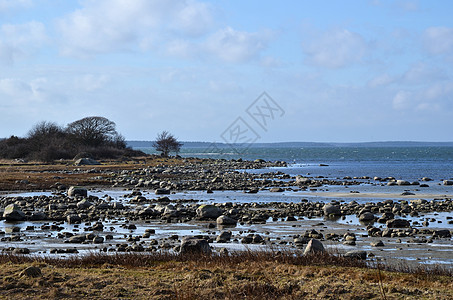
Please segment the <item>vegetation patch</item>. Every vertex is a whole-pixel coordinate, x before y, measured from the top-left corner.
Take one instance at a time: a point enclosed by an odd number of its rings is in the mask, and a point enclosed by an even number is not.
[[[453,292],[452,274],[445,273],[441,275],[432,274],[427,268],[424,274],[415,271],[409,273],[379,270],[365,266],[363,262],[330,255],[295,256],[290,253],[254,252],[242,252],[229,255],[213,256],[179,255],[160,253],[150,255],[132,254],[100,255],[94,254],[81,257],[55,258],[0,255],[0,298],[16,299],[79,298],[101,299],[105,298],[140,299],[317,299],[452,299]],[[36,277],[21,275],[25,269],[31,266],[39,269],[40,275]]]

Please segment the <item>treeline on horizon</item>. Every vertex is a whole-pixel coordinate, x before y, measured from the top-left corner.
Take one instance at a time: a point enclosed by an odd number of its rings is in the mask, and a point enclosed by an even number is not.
[[[128,147],[124,137],[116,131],[116,124],[105,117],[95,116],[91,116],[75,121],[65,126],[60,126],[53,122],[44,121],[37,124],[32,127],[25,137],[9,136],[11,137],[0,140],[0,158],[9,159],[21,159],[43,161],[48,162],[60,159],[72,159],[86,157],[95,159],[127,157],[131,156],[146,155],[142,152]]]

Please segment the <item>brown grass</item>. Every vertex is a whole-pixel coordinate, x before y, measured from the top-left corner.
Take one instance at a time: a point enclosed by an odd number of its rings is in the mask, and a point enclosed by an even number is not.
[[[453,293],[452,274],[447,272],[441,275],[432,273],[428,268],[424,272],[406,273],[391,271],[382,271],[366,266],[365,262],[348,259],[328,254],[303,257],[293,253],[267,252],[250,252],[218,256],[179,255],[166,253],[142,254],[118,254],[108,255],[95,253],[80,257],[59,258],[0,255],[0,275],[3,279],[0,283],[0,297],[11,299],[81,298],[98,299],[112,298],[119,299],[307,299],[452,299]],[[30,264],[41,268],[43,276],[38,278],[29,278],[17,275]]]
[[[59,161],[51,164],[39,162],[32,162],[22,163],[11,160],[0,160],[0,191],[51,189],[57,182],[68,186],[72,185],[95,186],[103,186],[110,185],[109,178],[103,171],[112,170],[137,170],[146,167],[153,167],[164,164],[167,166],[183,164],[183,160],[175,158],[165,158],[157,156],[148,156],[146,157],[138,157],[123,161],[115,160],[107,160],[101,161],[102,165],[84,166],[74,166],[72,160]],[[75,170],[96,170],[97,172],[68,174],[62,171],[73,171]],[[198,159],[191,159],[190,162],[201,161]],[[19,182],[26,179],[29,183],[21,183]],[[95,179],[100,176],[104,179]]]

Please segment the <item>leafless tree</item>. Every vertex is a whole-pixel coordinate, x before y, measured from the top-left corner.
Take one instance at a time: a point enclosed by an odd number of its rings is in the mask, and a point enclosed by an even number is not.
[[[39,140],[46,139],[50,137],[61,137],[65,135],[64,129],[60,126],[53,122],[51,122],[43,121],[33,126],[33,127],[29,132],[28,131],[27,138],[35,140]]]
[[[115,128],[116,124],[104,117],[94,116],[90,117],[86,117],[82,119],[78,120],[67,125],[67,132],[77,139],[81,141],[83,144],[91,146],[98,146],[103,144],[107,142],[114,142],[121,139]]]
[[[152,146],[158,151],[160,151],[162,156],[168,156],[170,152],[174,152],[179,153],[180,149],[183,144],[178,141],[177,140],[174,136],[167,131],[164,131],[158,134],[156,139],[153,143]]]

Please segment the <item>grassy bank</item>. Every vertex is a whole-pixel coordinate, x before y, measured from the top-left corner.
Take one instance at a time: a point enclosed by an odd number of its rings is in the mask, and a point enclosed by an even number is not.
[[[332,255],[296,256],[291,253],[246,252],[222,256],[183,256],[158,253],[149,255],[133,254],[104,255],[98,254],[64,259],[20,256],[0,255],[0,274],[1,278],[0,297],[8,299],[88,298],[93,299],[119,298],[126,299],[312,299],[453,299],[452,272],[445,269],[435,268],[414,269],[404,268],[385,270],[385,265],[378,268],[366,266],[364,262]],[[22,271],[31,266],[36,266],[41,274],[27,275]]]

